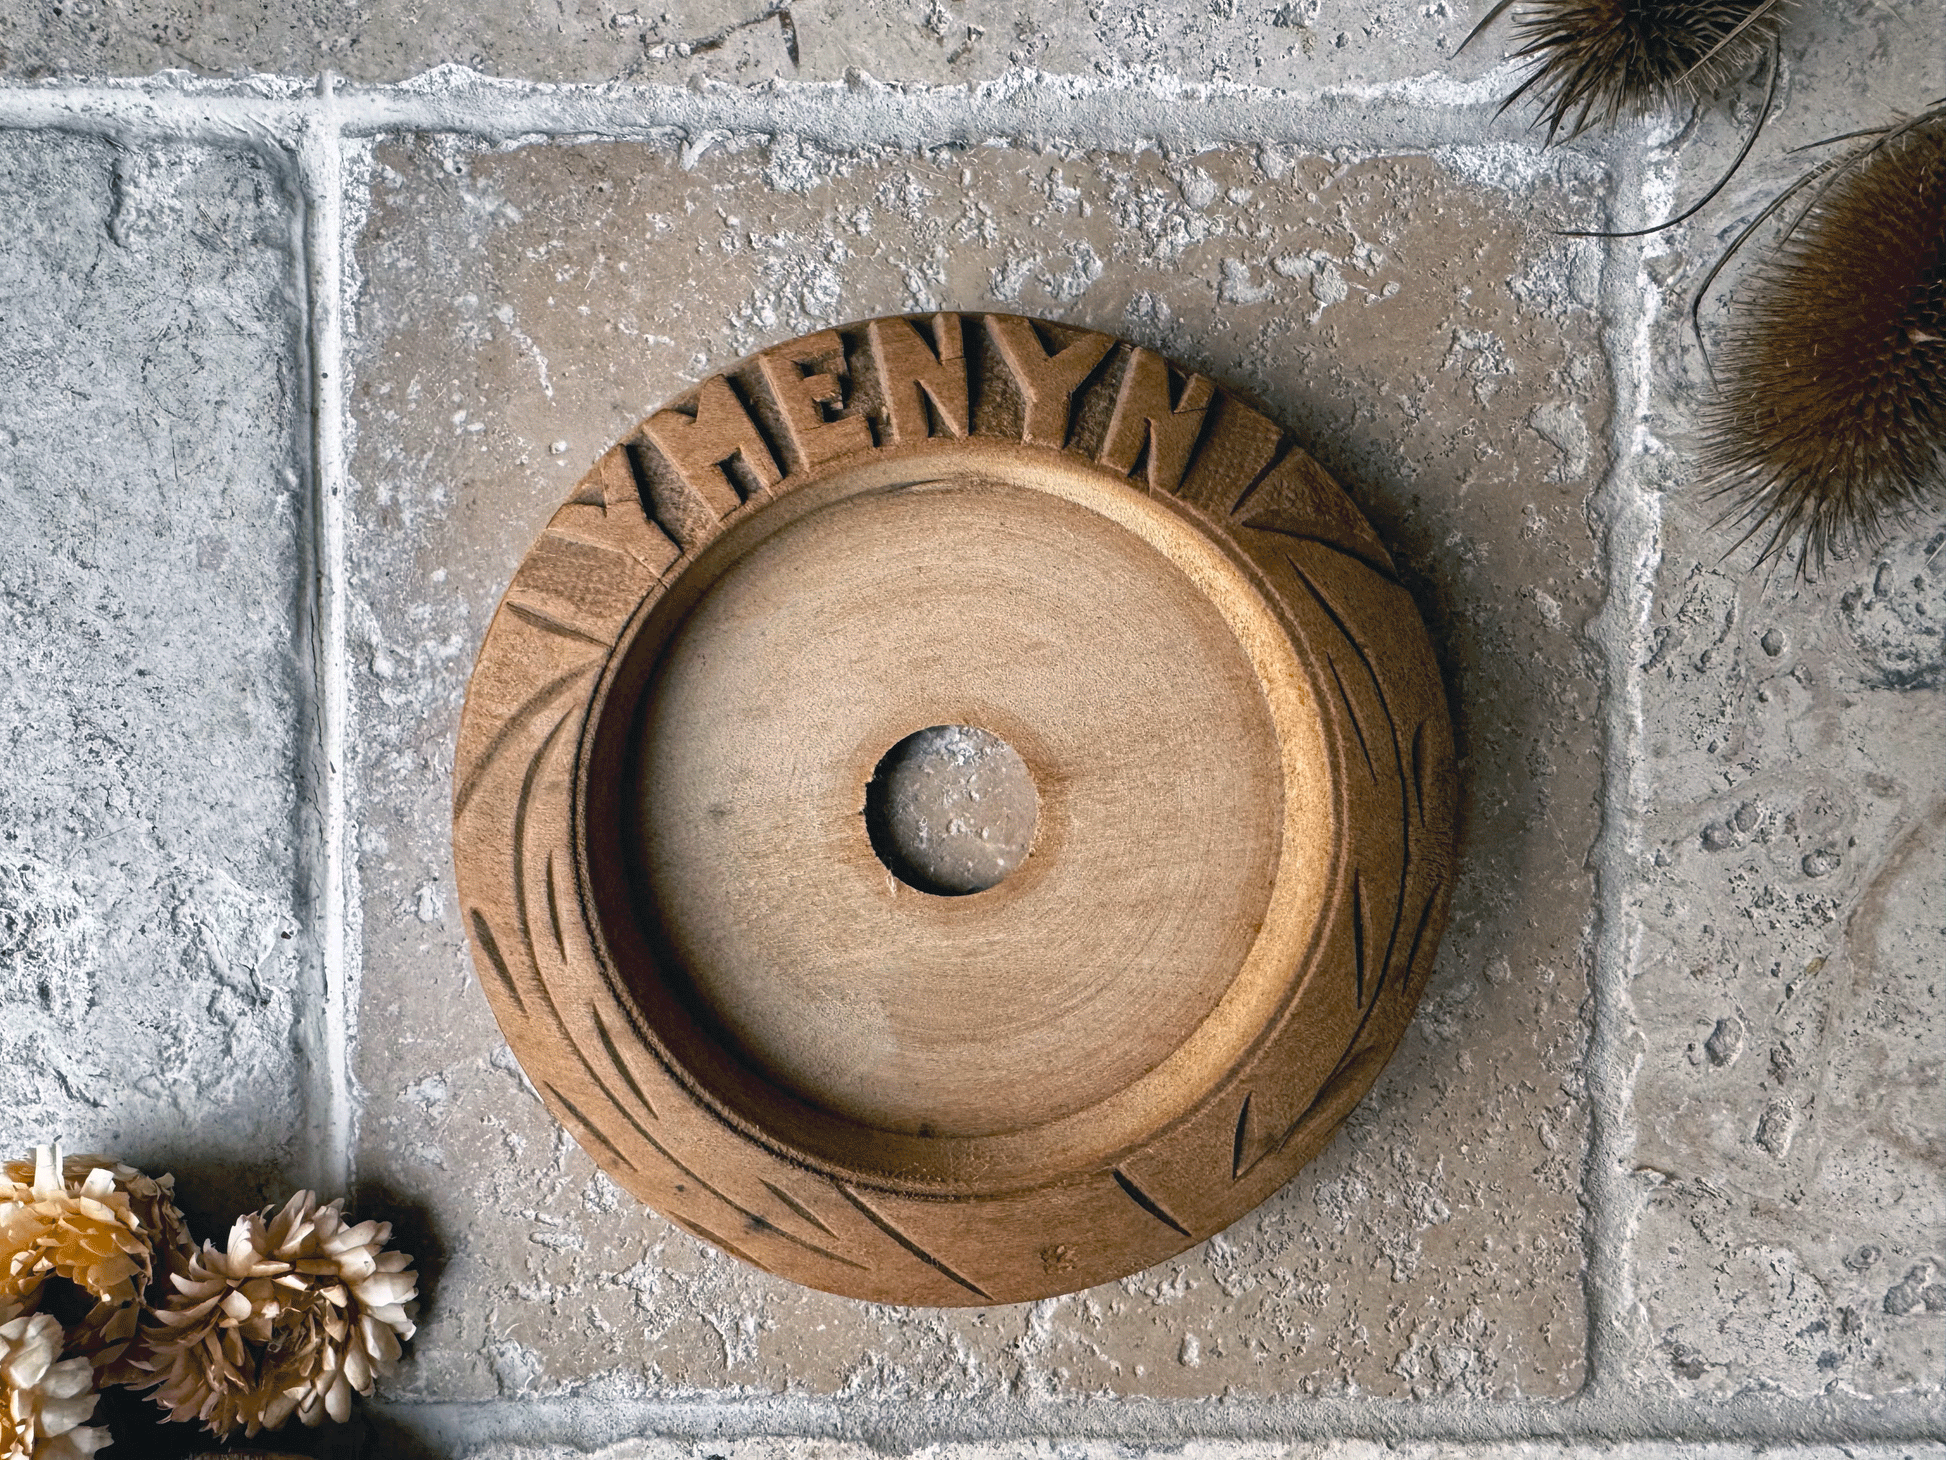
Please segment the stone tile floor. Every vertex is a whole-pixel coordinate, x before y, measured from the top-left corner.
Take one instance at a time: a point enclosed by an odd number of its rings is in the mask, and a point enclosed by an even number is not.
[[[437,140],[374,149],[372,207],[357,253],[350,576],[356,588],[364,1024],[399,1014],[405,1037],[360,1045],[361,1177],[430,1210],[457,1187],[470,1218],[450,1231],[467,1296],[447,1306],[415,1349],[430,1394],[524,1392],[602,1376],[628,1390],[730,1384],[877,1395],[1293,1392],[1571,1394],[1583,1378],[1580,1060],[1599,780],[1597,686],[1574,629],[1595,611],[1595,546],[1580,504],[1596,475],[1609,402],[1594,320],[1595,264],[1424,158],[1352,166],[1215,151],[1173,170],[1159,159],[982,149],[955,156],[856,155],[781,192],[764,179],[802,158],[770,147],[706,154],[684,171],[676,148],[575,144],[472,153]],[[641,412],[631,389],[670,394],[768,339],[840,321],[888,297],[911,309],[984,296],[1133,335],[1251,387],[1335,449],[1394,543],[1416,543],[1459,700],[1470,787],[1469,876],[1425,1014],[1377,1100],[1315,1173],[1189,1260],[1037,1311],[881,1315],[764,1279],[659,1223],[652,1234],[521,1088],[483,1004],[468,1002],[470,1038],[441,1018],[472,975],[449,893],[449,745],[477,642],[517,559],[577,473]],[[1021,245],[1066,227],[1054,262]]]
[[[1562,238],[1555,229],[1629,223],[1707,186],[1752,118],[1733,107],[1542,152],[1511,117],[1493,122],[1504,40],[1452,58],[1471,14],[1364,2],[1028,11],[973,1],[780,6],[728,23],[708,8],[433,17],[335,7],[155,8],[142,24],[75,2],[0,20],[0,458],[0,1033],[10,1147],[55,1134],[178,1172],[203,1223],[305,1182],[393,1215],[427,1269],[423,1332],[359,1428],[292,1444],[373,1455],[850,1455],[850,1443],[1084,1455],[1111,1442],[1233,1454],[1475,1456],[1746,1454],[1824,1440],[1866,1456],[1939,1455],[1946,1432],[1946,1100],[1941,1100],[1946,523],[1806,579],[1756,573],[1691,490],[1695,412],[1708,380],[1685,325],[1686,295],[1717,249],[1794,167],[1782,151],[1946,92],[1924,5],[1804,6],[1790,21],[1784,101],[1752,165],[1696,225],[1638,242]],[[1323,1158],[1233,1230],[1153,1272],[1050,1304],[941,1313],[868,1308],[764,1279],[644,1212],[603,1178],[535,1101],[474,985],[450,884],[447,814],[453,728],[474,649],[514,563],[586,464],[654,405],[748,350],[828,323],[900,309],[1002,306],[1131,335],[1261,395],[1348,487],[1403,563],[1448,673],[1464,762],[1464,877],[1427,1002],[1382,1081]]]

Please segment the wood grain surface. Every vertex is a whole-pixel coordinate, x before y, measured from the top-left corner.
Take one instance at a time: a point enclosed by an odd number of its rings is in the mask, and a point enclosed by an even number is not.
[[[1446,700],[1423,628],[1385,550],[1350,501],[1291,437],[1246,401],[1151,351],[1092,332],[1020,317],[941,315],[873,320],[792,340],[729,369],[647,419],[584,477],[517,571],[481,648],[461,725],[453,795],[458,883],[480,979],[511,1046],[550,1108],[611,1177],[699,1238],[770,1273],[874,1302],[956,1305],[1022,1301],[1086,1287],[1151,1265],[1218,1231],[1270,1195],[1316,1153],[1376,1078],[1417,1004],[1445,918],[1452,880],[1455,774]],[[995,887],[942,897],[902,883],[873,852],[863,813],[874,766],[903,737],[939,725],[970,725],[1004,739],[1030,770],[1040,806],[1030,855]]]

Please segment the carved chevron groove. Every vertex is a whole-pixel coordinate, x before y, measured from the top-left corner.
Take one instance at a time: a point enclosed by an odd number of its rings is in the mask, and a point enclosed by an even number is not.
[[[843,1183],[834,1183],[837,1189],[858,1211],[908,1253],[938,1272],[963,1289],[984,1301],[992,1301],[988,1293],[919,1245]]]
[[[630,1090],[653,1119],[659,1119],[654,1104],[633,1075],[604,1019],[599,1006],[590,1006],[590,1015],[595,1025],[600,1039],[615,1068],[620,1074]]]
[[[1244,1160],[1247,1144],[1252,1096],[1246,1093],[1239,1109],[1235,1125],[1232,1142],[1231,1176],[1233,1181],[1241,1178],[1249,1168]]]
[[[1392,745],[1394,764],[1399,786],[1399,838],[1401,846],[1397,898],[1372,993],[1374,1001],[1385,984],[1402,921],[1413,862],[1413,844],[1410,802],[1412,779],[1408,776],[1397,724],[1384,683],[1369,654],[1325,593],[1294,557],[1285,554],[1285,561],[1357,656],[1381,708]],[[1364,958],[1361,950],[1359,961],[1359,1004],[1364,1004]],[[1363,917],[1357,921],[1363,938]]]
[[[1378,774],[1363,726],[1334,658],[1327,652],[1326,659],[1341,701],[1355,735],[1368,772],[1374,782],[1378,781]]]
[[[600,659],[585,659],[566,671],[548,680],[498,727],[488,742],[470,763],[455,767],[465,771],[455,795],[454,819],[461,817],[488,774],[492,772],[503,749],[527,728],[528,724],[570,688],[600,667]]]
[[[600,638],[528,604],[509,600],[506,610],[520,620],[546,633],[606,649],[612,646]]]
[[[537,985],[550,1012],[559,1023],[560,1015],[544,977],[540,976],[541,964],[530,921],[527,876],[527,847],[535,790],[549,756],[574,717],[565,715],[544,737],[531,759],[523,776],[514,808],[511,826],[512,886],[516,928],[523,949],[535,968]]]
[[[1114,1179],[1129,1198],[1150,1215],[1182,1236],[1189,1237],[1193,1235],[1190,1230],[1174,1217],[1153,1197],[1146,1192],[1119,1167],[1113,1171]]]
[[[469,917],[473,929],[475,945],[482,953],[517,1010],[524,1015],[526,1008],[524,999],[488,922],[484,915],[476,909],[470,912]]]
[[[565,961],[568,956],[564,929],[561,917],[559,893],[555,867],[555,855],[551,850],[547,856],[544,874],[550,930],[558,957]]]
[[[762,1183],[779,1201],[810,1225],[814,1226],[827,1235],[835,1238],[837,1234],[809,1208],[783,1188],[765,1178]]]

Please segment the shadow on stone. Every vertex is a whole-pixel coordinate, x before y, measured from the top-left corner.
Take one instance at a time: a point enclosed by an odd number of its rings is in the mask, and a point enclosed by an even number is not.
[[[394,1417],[382,1413],[358,1411],[341,1438],[356,1447],[321,1452],[330,1460],[448,1460],[447,1453],[433,1446],[428,1440]]]
[[[175,1199],[185,1216],[196,1242],[209,1241],[222,1248],[236,1219],[265,1207],[281,1207],[299,1187],[280,1164],[246,1164],[216,1156],[183,1158],[194,1141],[187,1135],[158,1149],[118,1146],[112,1154],[152,1175],[171,1174],[175,1181]],[[338,1193],[321,1193],[327,1200]]]
[[[349,1214],[356,1221],[375,1220],[392,1224],[391,1249],[408,1254],[418,1275],[415,1321],[422,1325],[436,1303],[437,1286],[446,1264],[447,1251],[436,1216],[429,1207],[399,1196],[381,1182],[360,1182],[354,1189]],[[406,1362],[411,1361],[411,1342],[406,1343]]]
[[[294,1422],[285,1430],[246,1442],[239,1433],[227,1440],[217,1440],[200,1423],[168,1423],[165,1411],[146,1395],[123,1389],[112,1389],[102,1393],[92,1424],[109,1428],[114,1442],[103,1455],[137,1457],[146,1460],[190,1460],[210,1454],[264,1454],[350,1458],[360,1452],[335,1447],[344,1436],[334,1435],[334,1428],[349,1432],[359,1428],[355,1414],[352,1425],[307,1430]],[[388,1455],[394,1452],[380,1448],[362,1452],[371,1455]]]
[[[199,1424],[167,1422],[164,1411],[147,1395],[120,1388],[103,1391],[93,1423],[110,1429],[114,1442],[109,1454],[139,1456],[144,1460],[189,1460],[206,1455],[301,1456],[329,1460],[440,1460],[436,1451],[392,1421],[370,1414],[363,1399],[356,1399],[349,1422],[310,1430],[293,1421],[283,1430],[246,1441],[240,1434],[219,1441]],[[281,1204],[289,1195],[279,1176],[268,1170],[238,1172],[234,1167],[204,1169],[191,1163],[175,1167],[179,1195],[204,1198],[184,1205],[195,1236],[221,1244],[236,1216],[266,1205]],[[419,1312],[425,1312],[447,1255],[429,1209],[398,1198],[380,1183],[357,1186],[349,1216],[392,1223],[392,1246],[411,1255],[419,1275]],[[151,1169],[169,1170],[168,1162],[157,1161]]]

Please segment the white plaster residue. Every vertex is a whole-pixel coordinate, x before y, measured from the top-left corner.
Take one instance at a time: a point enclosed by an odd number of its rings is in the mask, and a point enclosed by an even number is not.
[[[400,1099],[404,1102],[418,1105],[429,1113],[437,1110],[445,1105],[450,1095],[450,1082],[444,1074],[435,1073],[409,1085],[400,1092]]]
[[[1221,279],[1218,286],[1218,297],[1223,303],[1252,304],[1263,302],[1275,296],[1275,287],[1268,283],[1259,284],[1254,281],[1251,266],[1241,258],[1225,258],[1221,265]]]
[[[1531,597],[1544,623],[1551,629],[1557,632],[1566,632],[1568,627],[1559,601],[1542,589],[1532,588]]]
[[[70,1025],[93,1007],[103,928],[73,884],[49,864],[27,857],[0,863],[0,1003],[9,1009],[36,1008],[59,1026]]]
[[[443,904],[438,887],[433,883],[425,883],[418,888],[414,901],[414,915],[420,923],[438,923],[444,918]]]
[[[510,1340],[502,1340],[491,1345],[487,1351],[491,1359],[494,1375],[503,1394],[518,1395],[532,1392],[545,1373],[545,1365],[540,1356],[527,1346]]]
[[[1536,407],[1529,417],[1529,423],[1538,435],[1560,453],[1560,461],[1549,470],[1548,479],[1552,481],[1572,481],[1582,479],[1589,466],[1592,440],[1582,413],[1574,403],[1562,401]]]
[[[1080,298],[1102,274],[1104,263],[1091,244],[1084,238],[1070,244],[1066,250],[1069,260],[1067,267],[1057,274],[1051,274],[1044,279],[1050,298],[1061,303],[1069,303]]]
[[[1204,168],[1193,164],[1186,164],[1170,170],[1184,202],[1190,207],[1200,211],[1209,207],[1217,198],[1219,191],[1218,183]]]
[[[494,307],[493,314],[505,327],[527,355],[534,361],[540,385],[548,399],[554,399],[554,392],[549,373],[548,361],[530,336],[515,325],[515,311],[511,304],[504,302]]]
[[[177,881],[170,916],[175,942],[182,951],[184,981],[192,986],[214,982],[258,1004],[270,998],[272,969],[282,943],[290,940],[296,930],[274,900],[244,887],[220,868],[211,868]]]
[[[1018,302],[1021,290],[1041,263],[1043,255],[1011,252],[989,272],[988,294],[995,302]]]
[[[121,247],[141,251],[183,224],[182,189],[196,163],[194,154],[178,151],[159,152],[146,150],[118,152],[114,165],[112,190],[113,204],[108,226],[111,239]]]
[[[1321,248],[1304,252],[1280,254],[1272,260],[1272,268],[1280,276],[1288,279],[1308,281],[1310,294],[1317,305],[1306,318],[1314,324],[1331,305],[1343,302],[1349,295],[1349,287],[1340,268],[1340,259]]]
[[[1482,406],[1488,405],[1499,388],[1498,378],[1513,373],[1516,368],[1504,342],[1495,332],[1460,328],[1452,332],[1448,352],[1442,363],[1442,369],[1459,371],[1471,381],[1474,398]]]

